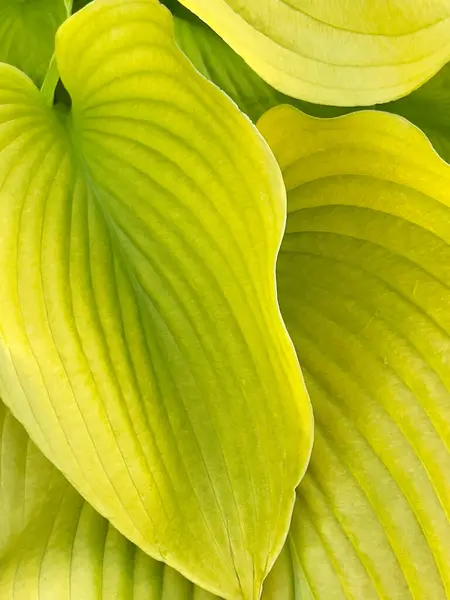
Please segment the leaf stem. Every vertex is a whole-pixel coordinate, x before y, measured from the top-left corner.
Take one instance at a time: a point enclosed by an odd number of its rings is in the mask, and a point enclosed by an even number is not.
[[[65,0],[65,4],[67,12],[67,16],[70,17],[71,13],[72,15],[73,5],[73,0]]]
[[[54,100],[54,96],[56,87],[59,80],[59,73],[55,55],[53,55],[43,83],[40,91],[44,98],[46,105],[52,107]]]

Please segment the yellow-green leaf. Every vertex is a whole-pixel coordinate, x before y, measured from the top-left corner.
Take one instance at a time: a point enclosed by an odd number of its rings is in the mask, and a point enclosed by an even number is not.
[[[175,35],[177,43],[199,71],[229,95],[246,114],[255,122],[268,110],[276,105],[288,103],[311,115],[321,117],[333,117],[361,109],[361,107],[350,107],[346,108],[313,104],[284,95],[273,88],[262,79],[209,27],[189,11],[176,3],[172,8],[175,19]],[[371,107],[376,109],[395,113],[404,116],[423,130],[432,142],[434,147],[445,160],[450,161],[450,128],[449,124],[450,106],[450,64],[446,64],[434,77],[408,96],[392,102]]]
[[[0,61],[13,65],[24,71],[39,85],[43,82],[54,50],[55,34],[59,26],[68,17],[69,5],[68,0],[0,0]]]
[[[174,44],[171,14],[154,0],[97,0],[66,21],[57,34],[56,60],[73,106],[49,107],[29,79],[11,66],[0,65],[0,352],[0,379],[5,402],[36,444],[101,514],[147,553],[168,563],[198,584],[229,599],[254,599],[284,542],[291,517],[295,489],[305,470],[312,442],[312,414],[295,353],[280,316],[276,297],[274,264],[285,222],[285,192],[278,166],[259,133],[224,94],[198,74]]]
[[[151,558],[126,539],[82,498],[55,467],[41,454],[20,425],[0,400],[0,510],[0,599],[8,600],[220,600],[218,597],[191,583],[176,571]],[[291,555],[287,546],[280,555],[264,589],[262,600],[292,600]]]
[[[181,0],[182,4],[191,10],[215,30],[261,77],[278,90],[290,96],[316,103],[342,106],[365,105],[389,101],[404,96],[419,86],[436,73],[450,59],[450,6],[447,0],[436,0],[432,2],[406,2],[402,0],[366,0],[358,2],[348,2],[344,0],[323,0],[319,2],[310,0]]]
[[[393,112],[405,117],[424,131],[432,143],[437,152],[448,162],[450,162],[450,63],[448,63],[428,82],[408,96],[397,101],[378,107],[382,110]]]
[[[317,416],[317,439],[311,466],[299,489],[293,523],[287,544],[264,585],[263,600],[343,599],[349,598],[446,599],[449,582],[448,557],[449,466],[448,462],[449,376],[446,360],[449,348],[448,291],[448,167],[435,156],[420,132],[398,118],[366,112],[331,121],[314,120],[284,106],[271,112],[259,123],[281,163],[289,190],[290,210],[288,229],[278,265],[281,304],[304,366]],[[37,588],[46,600],[70,600],[69,591],[89,600],[108,600],[116,594],[120,600],[138,600],[145,586],[145,600],[213,599],[208,594],[143,555],[111,528],[65,484],[67,509],[54,510],[55,493],[43,495],[52,468],[27,439],[21,427],[9,416],[3,429],[0,532],[14,531],[19,537],[6,554],[0,542],[0,580],[7,600],[34,600]],[[31,515],[42,530],[23,533],[23,514]],[[29,492],[26,512],[22,504],[25,489],[36,490],[36,502]],[[99,558],[108,539],[103,567]],[[370,191],[372,182],[386,189]],[[102,596],[101,580],[109,595]],[[414,149],[422,159],[414,161]],[[32,508],[39,501],[39,514]]]
[[[174,16],[176,42],[180,48],[192,62],[197,70],[230,96],[240,108],[244,112],[255,122],[269,109],[279,104],[290,103],[305,111],[318,116],[337,116],[349,110],[341,108],[311,104],[287,96],[279,92],[269,85],[254,71],[246,64],[244,60],[209,27],[192,13],[177,3],[172,9]]]
[[[8,600],[212,600],[216,597],[195,586],[175,571],[145,554],[120,534],[85,501],[34,445],[22,427],[0,401],[0,547],[0,599]]]
[[[289,106],[271,109],[258,124],[280,163],[288,192],[288,223],[277,267],[281,308],[298,353],[315,413],[315,444],[309,469],[299,488],[285,564],[291,569],[291,595],[278,598],[338,600],[349,599],[446,600],[450,585],[450,167],[438,157],[423,134],[407,121],[389,114],[367,111],[329,120],[314,119]]]

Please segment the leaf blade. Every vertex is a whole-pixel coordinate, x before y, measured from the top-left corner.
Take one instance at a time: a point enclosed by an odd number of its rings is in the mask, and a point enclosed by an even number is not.
[[[267,112],[258,125],[270,143],[282,169],[288,192],[288,224],[278,264],[280,303],[302,366],[316,415],[315,445],[307,474],[300,485],[289,541],[299,596],[309,589],[311,598],[444,597],[449,585],[448,557],[449,499],[448,490],[449,443],[448,418],[450,409],[449,376],[446,360],[449,337],[448,309],[449,285],[447,262],[450,241],[448,184],[450,167],[436,156],[427,139],[412,124],[392,115],[367,111],[328,120],[313,119],[286,105]]]
[[[38,0],[38,2],[23,3],[17,2],[4,2],[1,9],[0,38],[0,62],[11,64],[26,73],[40,86],[44,80],[54,49],[54,40],[57,28],[67,17],[69,13],[65,0]]]
[[[274,264],[285,220],[284,191],[278,168],[262,138],[221,92],[202,79],[174,47],[170,15],[153,0],[96,2],[66,21],[57,36],[56,56],[61,77],[72,98],[72,108],[48,109],[27,79],[11,68],[2,68],[2,218],[8,232],[0,244],[2,360],[0,364],[5,400],[42,451],[113,524],[148,553],[171,564],[194,581],[229,598],[254,598],[283,544],[291,516],[295,489],[309,458],[312,435],[310,406],[293,348],[282,321],[276,299]],[[28,121],[28,137],[22,135],[22,114]],[[245,155],[245,170],[235,157]]]
[[[314,104],[284,95],[273,88],[257,75],[230,46],[202,21],[181,6],[176,5],[173,9],[175,26],[175,38],[180,48],[202,74],[218,86],[255,122],[268,110],[280,104],[289,104],[313,116],[326,118],[339,116],[362,109],[362,107],[337,107]],[[447,125],[448,106],[447,91],[449,84],[450,67],[446,65],[430,80],[407,96],[392,102],[371,106],[372,109],[394,113],[404,117],[422,129],[428,137],[439,154],[449,163],[450,153],[448,149],[450,136]]]
[[[38,597],[47,600],[68,600],[75,597],[90,600],[105,600],[112,597],[118,600],[163,600],[192,597],[192,593],[200,600],[211,600],[213,596],[200,589],[193,592],[193,585],[176,572],[151,558],[122,536],[85,501],[33,444],[24,430],[2,403],[0,403],[0,430],[2,439],[0,469],[0,478],[4,483],[0,492],[2,542],[0,546],[0,595],[6,600],[33,600]]]
[[[330,1],[319,5],[301,0],[279,3],[274,0],[237,2],[230,0],[217,0],[213,3],[202,0],[182,0],[182,4],[191,10],[210,26],[263,78],[272,86],[287,95],[314,103],[339,106],[366,105],[390,101],[406,95],[433,76],[447,61],[449,52],[447,43],[449,22],[448,8],[444,1],[413,12],[400,2],[364,3],[350,8],[345,2]]]

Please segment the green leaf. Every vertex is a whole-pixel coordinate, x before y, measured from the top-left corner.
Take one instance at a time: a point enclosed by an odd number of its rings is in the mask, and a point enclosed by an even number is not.
[[[449,583],[449,391],[450,375],[446,360],[449,349],[448,287],[449,281],[448,184],[449,168],[435,157],[422,135],[402,120],[384,114],[362,113],[331,121],[315,120],[285,106],[266,114],[260,124],[281,163],[289,191],[289,226],[278,264],[281,304],[305,371],[317,417],[316,442],[311,465],[300,486],[289,540],[264,585],[263,600],[338,599],[350,598],[445,599]],[[39,588],[44,600],[70,600],[68,582],[72,582],[72,597],[90,600],[149,600],[212,600],[211,596],[135,549],[87,505],[37,451],[11,416],[2,421],[0,509],[0,598],[7,600],[34,600]],[[5,533],[13,529],[18,536],[5,553]],[[23,514],[35,524],[23,533]],[[50,473],[59,484],[46,493]]]
[[[329,120],[314,119],[289,106],[271,109],[258,124],[280,163],[288,192],[288,223],[277,267],[281,309],[297,350],[315,413],[315,443],[309,469],[300,486],[284,563],[287,580],[289,566],[292,593],[279,599],[374,599],[381,598],[446,600],[450,586],[450,311],[450,167],[435,154],[426,138],[413,125],[393,115],[367,111]]]
[[[408,96],[399,100],[379,107],[380,109],[396,113],[403,116],[422,129],[428,137],[436,150],[446,161],[450,163],[450,63],[448,63],[428,82]]]
[[[366,105],[389,101],[408,94],[436,73],[450,57],[450,7],[447,0],[438,0],[414,6],[401,0],[381,0],[374,2],[349,3],[345,0],[326,0],[318,3],[307,0],[181,0],[182,4],[191,10],[209,25],[266,81],[281,92],[310,102],[341,106]]]
[[[186,15],[187,11],[180,15],[180,11],[176,11],[174,20],[175,26],[175,39],[180,48],[192,62],[196,69],[221,89],[255,122],[269,109],[279,104],[290,101],[290,99],[272,88],[253,71],[238,54],[233,51],[216,33],[198,19]]]
[[[177,3],[170,6],[174,16],[176,42],[180,48],[192,62],[196,69],[225,92],[238,106],[245,113],[255,122],[267,111],[274,106],[285,103],[289,103],[311,114],[327,117],[335,116],[348,112],[349,109],[311,104],[285,95],[271,87],[254,71],[247,64],[232,48],[209,27],[192,13]]]
[[[192,62],[196,69],[221,89],[255,122],[269,109],[285,101],[285,97],[265,83],[226,43],[201,21],[180,17],[175,14],[175,39],[180,48]]]
[[[22,427],[0,401],[0,481],[0,597],[5,600],[212,600],[216,597],[196,587],[175,571],[145,554],[120,534],[85,501],[34,445]]]
[[[94,510],[40,452],[20,425],[0,400],[0,545],[0,597],[4,600],[218,600],[216,596],[194,585],[173,569],[149,557],[125,538]],[[292,600],[291,556],[287,546],[280,555],[265,585],[262,600]]]
[[[91,0],[74,0],[72,12],[74,13],[81,9],[88,4]]]
[[[0,0],[0,61],[16,66],[30,76],[39,87],[43,83],[54,50],[55,34],[59,26],[67,17],[70,11],[65,0]]]
[[[278,166],[259,133],[222,92],[201,77],[177,49],[172,36],[172,17],[155,0],[97,0],[65,22],[57,34],[56,59],[63,82],[71,97],[72,107],[48,107],[29,79],[12,67],[0,65],[0,290],[0,377],[4,400],[44,454],[66,475],[82,495],[122,533],[152,556],[163,560],[203,587],[230,599],[257,599],[262,581],[284,543],[293,509],[294,491],[308,463],[312,439],[312,414],[294,350],[282,322],[276,297],[274,265],[285,222],[285,193]]]
[[[239,107],[245,113],[255,122],[272,107],[281,104],[290,104],[313,116],[322,117],[333,117],[361,109],[361,107],[342,108],[309,103],[284,95],[273,88],[257,75],[214,31],[188,11],[179,5],[174,5],[176,42],[199,71],[229,95]],[[445,160],[450,161],[449,93],[450,89],[450,63],[441,69],[433,78],[408,96],[396,101],[371,107],[375,109],[396,113],[403,116],[421,128],[427,135],[437,151]]]
[[[145,554],[120,534],[85,501],[34,445],[22,427],[0,401],[0,518],[0,597],[4,600],[217,600],[215,596],[192,584],[177,572]],[[265,585],[262,600],[292,600],[292,568],[290,550],[285,547]]]

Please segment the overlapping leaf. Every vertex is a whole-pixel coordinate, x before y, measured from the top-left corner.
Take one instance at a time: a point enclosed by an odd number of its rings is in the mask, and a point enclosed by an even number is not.
[[[213,28],[263,79],[285,94],[315,103],[344,106],[365,105],[389,101],[405,95],[423,83],[438,71],[450,58],[450,6],[446,0],[423,3],[406,3],[402,0],[373,2],[369,0],[351,3],[344,0],[329,0],[318,2],[306,0],[180,0],[183,4]]]
[[[314,120],[285,106],[271,112],[259,123],[282,165],[289,192],[288,230],[279,260],[280,300],[306,374],[317,416],[316,445],[309,471],[300,486],[289,539],[265,585],[263,600],[297,600],[305,598],[445,598],[449,583],[448,557],[449,463],[448,447],[449,375],[446,360],[449,345],[448,298],[449,294],[448,169],[434,154],[423,137],[412,126],[390,115],[362,113],[331,121]],[[1,515],[20,535],[0,563],[7,587],[6,600],[29,600],[38,588],[47,600],[62,599],[68,594],[68,580],[90,600],[105,599],[116,593],[121,600],[135,600],[145,584],[145,598],[212,598],[173,572],[145,557],[94,513],[56,473],[73,509],[51,509],[56,493],[47,494],[43,526],[48,536],[20,532],[22,514],[33,514],[30,493],[24,495],[30,505],[25,512],[19,500],[23,489],[37,489],[38,506],[43,507],[43,488],[51,468],[27,440],[19,425],[7,416],[3,430],[3,498],[8,498],[9,508]],[[103,568],[99,558],[105,540],[109,540]],[[20,475],[27,473],[31,483],[23,485]],[[103,583],[110,596],[102,596]]]
[[[427,135],[436,150],[446,161],[450,163],[450,62],[439,71],[439,73],[428,82],[408,96],[397,101],[378,107],[382,110],[390,111],[403,116],[421,128]]]
[[[26,73],[39,85],[43,82],[54,50],[55,34],[60,24],[67,18],[70,8],[69,0],[34,0],[30,1],[12,0],[0,0],[0,62],[4,62],[14,65]]]
[[[185,600],[220,600],[219,598],[194,585],[172,569],[148,556],[122,536],[85,501],[34,445],[22,427],[0,401],[0,482],[0,524],[2,537],[0,541],[0,597],[4,600]],[[290,549],[285,548],[278,559],[263,592],[262,600],[289,600],[292,587]]]
[[[0,401],[0,479],[2,483],[0,490],[0,597],[4,600],[129,600],[212,600],[214,596],[194,586],[175,571],[149,557],[123,537],[86,502],[33,444],[22,427]]]
[[[181,49],[189,58],[200,72],[228,94],[247,115],[255,122],[272,107],[281,104],[290,104],[313,116],[322,117],[332,117],[358,110],[362,107],[343,108],[309,103],[284,95],[270,86],[253,71],[238,54],[204,23],[177,3],[173,3],[172,9],[175,16],[175,26],[176,40]],[[449,100],[450,84],[450,66],[446,65],[429,81],[408,96],[392,102],[371,107],[378,110],[393,112],[407,118],[422,129],[427,135],[440,155],[446,160],[450,161],[450,130],[448,124],[450,112]]]
[[[261,583],[284,543],[293,507],[294,490],[308,462],[312,436],[311,410],[292,345],[281,320],[275,292],[274,263],[285,221],[284,189],[278,167],[258,132],[222,93],[197,74],[173,43],[171,16],[154,0],[98,0],[67,20],[57,35],[56,56],[62,79],[71,97],[72,107],[48,107],[29,79],[12,67],[0,65],[0,290],[0,373],[4,400],[40,448],[95,508],[140,548],[176,568],[193,581],[228,598],[257,599]]]
[[[349,109],[327,106],[315,105],[287,96],[276,90],[267,83],[254,71],[247,64],[232,48],[207,25],[176,1],[170,2],[165,0],[164,4],[168,6],[174,14],[175,38],[179,47],[193,63],[197,70],[229,95],[239,107],[245,113],[255,122],[266,112],[274,106],[285,103],[289,103],[309,113],[318,116],[330,117],[344,114]]]
[[[366,111],[331,120],[314,119],[288,106],[271,109],[258,124],[280,162],[288,192],[288,223],[277,267],[281,308],[298,353],[316,414],[315,444],[309,469],[299,488],[284,570],[291,587],[282,600],[299,599],[395,598],[400,600],[412,598],[446,600],[450,587],[450,216],[450,167],[435,154],[425,137],[411,124],[393,115]]]

